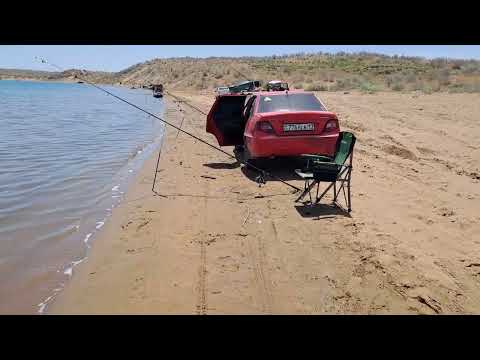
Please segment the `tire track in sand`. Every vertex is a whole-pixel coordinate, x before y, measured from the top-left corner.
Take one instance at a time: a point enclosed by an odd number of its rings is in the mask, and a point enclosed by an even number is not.
[[[196,289],[197,293],[196,315],[206,315],[208,310],[207,291],[207,256],[206,249],[205,232],[202,230],[199,234],[200,239],[198,241],[200,248],[200,262],[198,270],[198,279]],[[207,229],[207,197],[204,197],[203,200],[203,229]],[[204,194],[208,196],[209,183],[205,181],[204,186]],[[185,114],[185,111],[181,105],[179,106],[179,111],[181,108]]]
[[[207,294],[207,263],[205,235],[204,231],[200,231],[198,235],[199,238],[194,241],[200,245],[200,262],[198,268],[198,277],[196,287],[196,298],[197,296],[195,313],[198,315],[206,315],[208,306],[206,292]],[[181,104],[177,102],[177,109],[175,109],[175,113],[183,124],[185,117],[185,110]],[[207,225],[207,220],[206,216],[207,212],[207,199],[206,196],[203,200],[203,212],[204,216],[203,227],[205,229]],[[208,194],[208,183],[205,183],[204,193]],[[178,133],[175,139],[176,144],[178,141]],[[181,127],[180,123],[178,127]]]
[[[266,275],[265,267],[266,261],[266,256],[265,245],[261,235],[258,235],[254,237],[249,236],[247,239],[248,256],[252,266],[255,284],[262,306],[263,313],[267,314],[271,314],[273,310],[273,298],[271,286],[271,283]]]
[[[206,276],[207,272],[206,265],[206,245],[203,239],[199,240],[200,246],[200,265],[198,271],[197,296],[197,300],[196,311],[197,315],[207,315],[207,309],[206,286]]]

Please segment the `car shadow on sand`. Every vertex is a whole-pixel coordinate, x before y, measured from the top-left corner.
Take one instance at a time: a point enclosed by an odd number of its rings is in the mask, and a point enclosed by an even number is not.
[[[203,164],[203,166],[208,167],[212,169],[235,169],[241,166],[240,162],[236,161],[238,162],[230,163],[209,163]]]
[[[267,181],[278,181],[278,179],[285,181],[297,180],[301,180],[294,171],[296,169],[301,168],[305,165],[305,160],[298,158],[277,158],[273,159],[267,159],[254,163],[254,166],[259,169],[263,170],[276,177],[274,178],[268,176],[264,179]],[[245,177],[251,181],[256,182],[256,180],[259,175],[259,171],[244,164],[241,168],[241,170]],[[241,154],[236,154],[236,157],[239,163],[245,162]]]
[[[313,218],[313,220],[319,220],[323,219],[332,218],[339,216],[351,217],[350,213],[342,207],[335,203],[325,204],[320,203],[315,205],[299,205],[295,206],[295,208],[299,214],[303,217],[308,218]]]

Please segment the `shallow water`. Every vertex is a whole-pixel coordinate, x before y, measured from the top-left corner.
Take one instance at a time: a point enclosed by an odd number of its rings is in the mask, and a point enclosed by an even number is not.
[[[160,122],[88,85],[1,80],[0,85],[0,313],[35,313],[43,311],[73,273],[74,266],[86,256],[89,246],[115,206],[120,202],[128,184],[149,154],[157,148],[160,143],[163,126]],[[163,114],[163,100],[153,98],[150,92],[114,87],[105,87],[114,93],[156,114]]]

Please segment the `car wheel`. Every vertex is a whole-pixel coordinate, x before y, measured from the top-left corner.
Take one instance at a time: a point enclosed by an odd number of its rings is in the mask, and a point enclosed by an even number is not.
[[[254,167],[258,169],[262,169],[263,171],[263,164],[264,166],[262,159],[257,158],[253,159],[251,158],[249,158],[246,160],[247,166]]]
[[[234,152],[237,153],[243,153],[244,151],[244,146],[242,145],[236,145],[234,148]]]

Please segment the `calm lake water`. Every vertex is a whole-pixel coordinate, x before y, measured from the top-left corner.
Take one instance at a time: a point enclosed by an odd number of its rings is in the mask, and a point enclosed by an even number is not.
[[[163,126],[160,122],[104,93],[86,84],[70,84],[1,80],[0,85],[0,313],[42,313],[72,275],[74,268],[88,253],[89,246],[115,207],[121,200],[127,186],[144,161],[160,144]],[[158,115],[163,116],[163,100],[154,98],[147,91],[105,86],[110,91]]]

